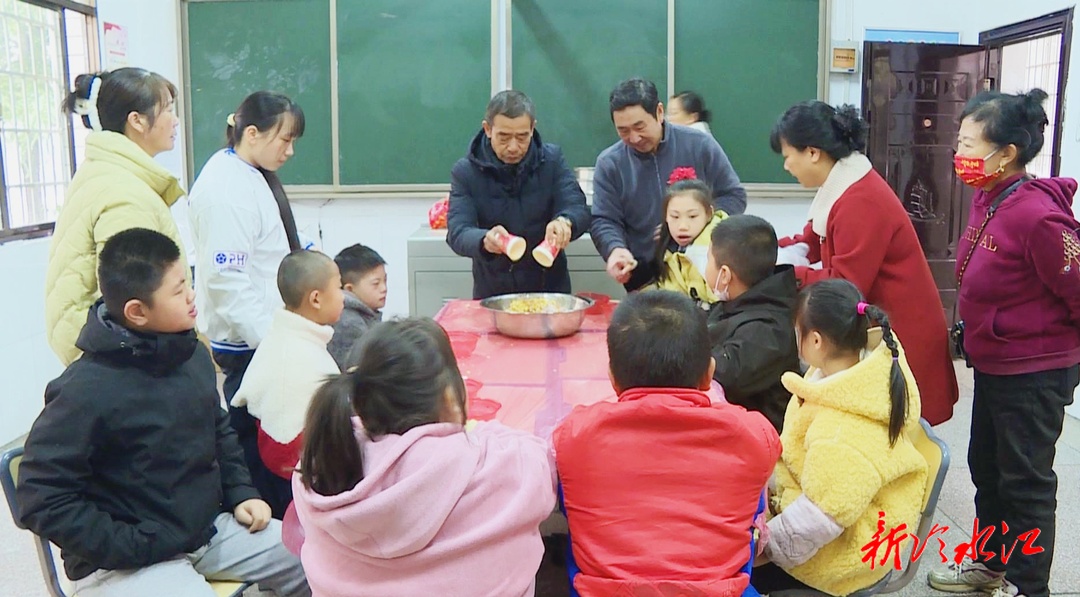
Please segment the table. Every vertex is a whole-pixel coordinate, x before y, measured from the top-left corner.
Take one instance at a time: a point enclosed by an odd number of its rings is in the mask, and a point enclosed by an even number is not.
[[[555,427],[575,406],[617,400],[609,378],[606,332],[617,301],[611,301],[588,312],[578,334],[563,338],[546,340],[517,339],[504,336],[496,331],[491,313],[479,305],[479,301],[451,300],[436,314],[435,319],[447,331],[469,394],[468,418],[480,420],[496,419],[510,427],[531,432],[544,439],[549,439]],[[722,401],[722,391],[714,381],[711,397]]]
[[[576,405],[585,405],[617,398],[608,376],[608,358],[606,346],[606,331],[616,303],[612,302],[587,314],[579,332],[569,337],[546,340],[519,339],[503,336],[495,330],[492,314],[480,306],[479,301],[451,300],[434,317],[448,333],[469,393],[469,419],[488,420],[494,418],[511,427],[532,432],[547,440],[556,426]]]

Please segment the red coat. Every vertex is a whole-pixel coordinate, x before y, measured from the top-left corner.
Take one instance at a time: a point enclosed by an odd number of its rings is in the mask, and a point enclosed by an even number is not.
[[[958,387],[949,350],[948,326],[939,293],[911,221],[895,193],[875,170],[871,171],[849,187],[834,203],[829,215],[824,239],[814,233],[809,222],[801,235],[780,240],[781,247],[804,241],[810,248],[808,256],[811,263],[821,261],[822,269],[818,270],[803,266],[796,267],[796,275],[801,286],[829,278],[843,278],[855,284],[870,303],[882,308],[889,316],[892,327],[907,351],[907,358],[922,397],[922,416],[933,425],[947,421],[958,398]]]
[[[740,595],[750,582],[743,569],[750,557],[751,526],[762,493],[781,453],[777,432],[764,416],[724,402],[712,406],[706,393],[687,389],[632,389],[621,394],[617,403],[602,403],[575,408],[553,433],[558,472],[562,485],[574,556],[580,570],[573,583],[582,597],[620,595]]]

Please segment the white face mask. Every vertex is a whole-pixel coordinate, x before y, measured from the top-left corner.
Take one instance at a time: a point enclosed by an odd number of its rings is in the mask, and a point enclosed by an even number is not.
[[[693,245],[686,247],[684,254],[691,262],[698,272],[704,275],[707,266],[709,247],[705,246],[700,246]]]
[[[713,293],[717,297],[718,301],[725,302],[729,300],[729,286],[724,288],[722,291],[719,288],[721,275],[719,270],[715,282],[712,288]]]

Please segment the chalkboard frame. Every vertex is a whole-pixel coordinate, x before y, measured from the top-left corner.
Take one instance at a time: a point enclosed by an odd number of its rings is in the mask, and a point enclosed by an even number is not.
[[[435,196],[448,191],[449,182],[344,185],[339,182],[339,160],[335,158],[332,162],[335,175],[329,183],[285,185],[292,198],[319,197],[355,198],[373,195]],[[511,31],[511,0],[491,0],[491,95],[504,88],[512,88]],[[181,0],[179,11],[179,32],[181,36],[182,90],[179,107],[184,121],[185,149],[185,168],[189,181],[193,181],[201,164],[195,164],[191,115],[188,5],[202,3],[253,2],[258,0]],[[828,44],[831,34],[829,0],[818,0],[819,8],[818,28],[819,34],[817,81],[817,100],[828,101],[830,78],[826,61]],[[675,3],[679,0],[668,0],[668,70],[666,80],[656,83],[672,92],[681,89],[675,78],[677,56],[675,50]],[[750,188],[761,188],[780,195],[796,192],[797,184],[744,180],[744,185]],[[337,110],[338,94],[335,88],[331,94],[332,114],[335,123],[339,121]],[[334,155],[338,154],[338,126],[331,126]],[[327,0],[330,6],[331,20],[335,17],[337,0]],[[337,78],[337,68],[331,68],[332,77]],[[336,59],[336,48],[331,47],[331,52]],[[337,33],[331,28],[331,39]]]

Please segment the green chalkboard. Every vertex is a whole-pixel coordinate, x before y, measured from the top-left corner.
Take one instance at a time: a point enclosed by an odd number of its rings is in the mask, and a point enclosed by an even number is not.
[[[536,104],[538,128],[544,140],[561,146],[570,167],[593,166],[599,152],[619,139],[611,122],[608,104],[609,93],[619,81],[636,76],[647,78],[657,84],[662,101],[666,95],[667,51],[667,0],[513,0],[512,5],[512,87],[528,94]]]
[[[295,155],[279,172],[286,184],[330,184],[332,180],[330,85],[329,3],[325,0],[259,0],[246,1],[186,3],[188,36],[187,47],[193,167],[197,173],[211,154],[223,146],[226,116],[233,112],[247,94],[258,90],[267,89],[284,93],[302,106],[306,119],[306,133],[296,144]]]
[[[342,184],[447,183],[453,163],[465,155],[472,136],[479,131],[484,111],[491,94],[491,0],[338,0],[337,7],[341,180]]]
[[[728,155],[743,182],[796,182],[782,168],[782,159],[769,148],[769,134],[778,117],[794,103],[817,98],[819,0],[677,0],[675,7],[675,92],[690,90],[700,93],[713,114],[712,131]]]

